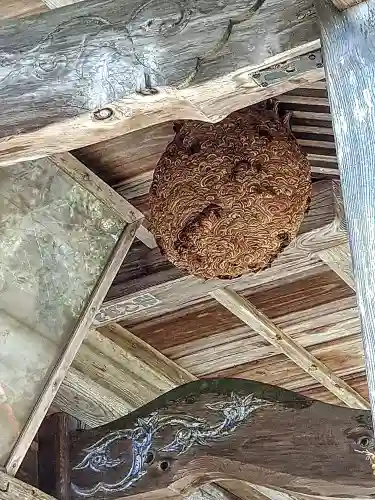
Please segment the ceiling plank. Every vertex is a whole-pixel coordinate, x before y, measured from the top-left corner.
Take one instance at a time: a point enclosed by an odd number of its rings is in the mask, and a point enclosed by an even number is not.
[[[344,382],[322,363],[296,342],[287,334],[279,328],[266,316],[258,310],[248,301],[229,288],[222,288],[210,292],[211,296],[237,316],[269,342],[280,350],[295,363],[317,380],[340,399],[346,403],[349,407],[368,409],[370,408],[369,403],[348,385]]]
[[[349,245],[347,242],[343,244],[332,248],[319,251],[317,254],[322,260],[326,264],[335,272],[339,275],[342,280],[345,281],[355,292],[355,283],[353,275],[351,256]]]
[[[321,79],[324,73],[320,63],[296,75],[285,72],[285,78],[263,88],[252,76],[266,67],[272,67],[319,48],[319,32],[315,14],[308,0],[256,2],[259,7],[254,13],[245,0],[236,0],[227,5],[219,17],[214,9],[201,14],[198,3],[183,11],[183,19],[170,26],[162,20],[149,24],[149,20],[160,19],[158,7],[148,3],[138,9],[138,0],[128,0],[126,7],[118,0],[108,3],[87,0],[23,20],[19,19],[2,25],[0,43],[8,64],[0,67],[0,78],[3,88],[3,120],[0,116],[0,162],[7,164],[74,149],[162,122],[179,118],[198,119],[213,122],[221,119],[232,111],[298,87],[302,83]],[[174,2],[164,5],[165,19],[178,18]],[[209,23],[212,29],[208,38],[206,27]],[[19,63],[19,53],[24,58]]]

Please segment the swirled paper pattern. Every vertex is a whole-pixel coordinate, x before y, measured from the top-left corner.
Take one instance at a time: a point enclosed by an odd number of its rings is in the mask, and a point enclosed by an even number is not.
[[[268,267],[278,254],[295,238],[308,207],[311,189],[310,168],[308,162],[288,128],[274,110],[268,110],[263,106],[253,106],[230,115],[218,124],[190,121],[175,123],[175,139],[168,145],[155,170],[150,193],[151,221],[153,230],[159,246],[173,264],[184,271],[205,278],[231,278],[239,276],[246,272],[256,272]]]

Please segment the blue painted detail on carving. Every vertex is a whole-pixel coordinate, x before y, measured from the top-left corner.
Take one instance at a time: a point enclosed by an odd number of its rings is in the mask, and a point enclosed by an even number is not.
[[[114,443],[127,439],[131,441],[132,452],[132,463],[127,473],[120,481],[111,484],[102,481],[90,488],[82,488],[72,483],[72,490],[78,495],[88,497],[100,492],[115,492],[126,490],[143,477],[147,472],[146,457],[152,446],[154,437],[163,429],[170,427],[176,427],[173,441],[157,451],[161,452],[174,453],[180,455],[188,451],[193,445],[207,446],[212,442],[231,434],[240,424],[244,422],[258,409],[270,405],[267,401],[259,399],[252,395],[242,396],[232,393],[229,400],[204,405],[206,408],[221,414],[222,418],[218,423],[213,424],[203,419],[186,415],[161,415],[155,412],[144,418],[138,418],[134,429],[119,430],[110,433],[89,447],[83,450],[85,456],[72,470],[78,470],[88,468],[95,472],[102,473],[119,466],[129,459],[128,454],[121,454],[115,458],[111,456],[111,448]]]

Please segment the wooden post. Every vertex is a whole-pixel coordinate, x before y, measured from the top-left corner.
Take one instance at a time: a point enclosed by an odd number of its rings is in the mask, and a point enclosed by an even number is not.
[[[330,0],[316,0],[316,5],[321,24],[322,38],[328,88],[335,134],[343,194],[353,262],[366,362],[369,390],[373,416],[375,416],[375,311],[374,305],[375,293],[375,156],[374,152],[375,136],[375,0],[369,0],[342,12],[336,9]]]
[[[39,454],[38,458],[39,482],[39,488],[46,493],[54,497],[58,500],[69,500],[70,491],[69,470],[69,426],[71,418],[66,413],[55,413],[46,418],[43,422],[39,430],[38,436]]]

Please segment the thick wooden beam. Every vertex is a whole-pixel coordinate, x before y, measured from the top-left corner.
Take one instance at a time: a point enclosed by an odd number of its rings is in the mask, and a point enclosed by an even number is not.
[[[373,303],[375,276],[375,206],[374,202],[375,184],[375,156],[371,153],[375,138],[375,99],[373,88],[375,69],[375,29],[374,18],[375,0],[369,0],[340,13],[329,0],[316,0],[316,5],[321,23],[322,35],[328,85],[341,179],[353,264],[357,295],[361,320],[370,398],[375,418],[375,319]],[[356,47],[349,51],[348,47]]]
[[[0,121],[0,160],[5,164],[74,149],[164,121],[180,118],[217,121],[234,110],[297,87],[303,82],[319,80],[323,75],[321,64],[313,62],[294,74],[278,65],[276,78],[270,77],[268,86],[262,86],[256,76],[264,69],[285,62],[319,47],[319,34],[314,11],[307,0],[290,1],[256,0],[249,6],[247,0],[237,0],[223,7],[191,2],[181,8],[179,3],[156,0],[139,5],[137,0],[116,0],[112,2],[88,0],[34,17],[7,22],[0,27],[0,52],[4,62],[0,68],[0,83],[3,99],[3,117]],[[211,26],[209,38],[206,29],[207,25]]]
[[[368,402],[347,384],[338,377],[325,365],[316,358],[308,351],[292,339],[292,337],[279,328],[268,318],[262,312],[258,310],[248,301],[229,288],[222,288],[211,292],[210,295],[273,345],[281,350],[290,359],[324,386],[341,400],[345,402],[349,407],[369,409],[370,406]]]
[[[375,480],[366,454],[373,449],[373,435],[370,412],[326,405],[275,387],[238,379],[220,379],[194,382],[178,388],[150,403],[134,413],[108,426],[72,434],[71,459],[72,499],[94,497],[98,499],[126,497],[133,500],[166,498],[172,492],[186,494],[197,487],[213,480],[237,480],[314,495],[351,495],[369,499],[375,491]]]

